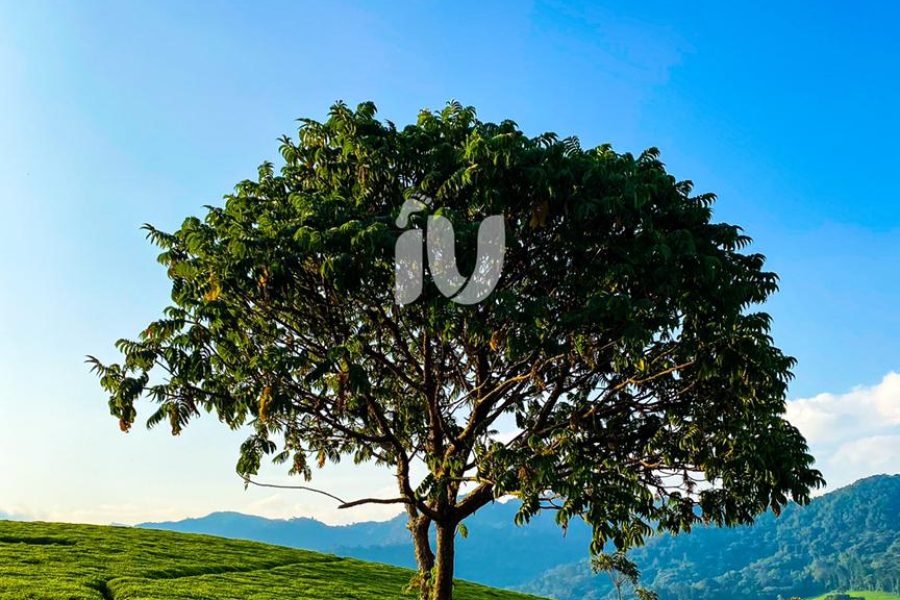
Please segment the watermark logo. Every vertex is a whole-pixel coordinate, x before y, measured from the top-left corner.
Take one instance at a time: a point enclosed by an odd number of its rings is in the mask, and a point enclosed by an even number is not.
[[[405,305],[415,301],[422,293],[424,273],[424,254],[427,250],[429,271],[439,291],[455,303],[466,305],[477,304],[489,296],[499,281],[504,261],[505,247],[505,227],[503,214],[488,216],[480,223],[477,238],[477,257],[473,273],[468,280],[459,273],[456,262],[454,229],[450,220],[440,215],[429,215],[426,222],[426,233],[417,228],[406,231],[400,235],[395,245],[395,299],[398,304]],[[407,227],[410,215],[428,209],[428,199],[421,196],[413,196],[405,201],[395,224],[403,230]]]

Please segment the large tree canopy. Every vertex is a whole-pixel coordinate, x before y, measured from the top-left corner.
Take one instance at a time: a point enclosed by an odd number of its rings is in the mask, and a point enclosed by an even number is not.
[[[232,428],[251,424],[253,434],[240,449],[239,472],[254,475],[266,455],[310,479],[311,466],[346,456],[389,465],[397,471],[397,497],[366,500],[403,503],[409,514],[425,591],[435,598],[450,598],[454,531],[463,519],[495,497],[513,495],[521,499],[520,521],[543,509],[553,509],[561,526],[578,515],[594,526],[596,552],[611,540],[619,549],[637,545],[656,528],[683,532],[699,521],[721,524],[747,523],[767,508],[778,510],[792,498],[803,503],[821,480],[801,434],[782,417],[792,360],[772,344],[769,316],[757,309],[778,286],[761,255],[745,252],[750,240],[737,226],[712,222],[713,195],[692,195],[692,185],[668,175],[654,148],[636,157],[603,146],[583,150],[575,138],[527,137],[513,122],[481,123],[473,110],[452,102],[441,113],[422,112],[415,124],[401,129],[377,119],[373,103],[354,110],[337,103],[324,123],[302,119],[297,140],[281,139],[282,169],[263,163],[257,181],[242,181],[221,207],[208,207],[203,218],[190,217],[172,234],[146,226],[172,281],[172,304],[134,340],[119,340],[119,364],[94,363],[114,414],[126,431],[137,418],[136,403],[144,395],[157,406],[148,423],[168,422],[174,434],[207,411]],[[397,305],[394,295],[396,220],[403,202],[414,195],[431,199],[429,211],[452,220],[462,273],[474,268],[479,223],[489,215],[504,215],[506,250],[501,279],[492,294],[476,305],[454,304],[426,279],[422,296],[412,304]],[[409,468],[423,460],[429,475],[413,482]],[[431,522],[437,526],[437,565],[427,538]],[[410,226],[426,228],[425,213],[410,216]]]

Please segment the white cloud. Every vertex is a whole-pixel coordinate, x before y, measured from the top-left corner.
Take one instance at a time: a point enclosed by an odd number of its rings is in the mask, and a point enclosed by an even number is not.
[[[837,449],[832,457],[832,463],[854,466],[863,466],[875,469],[889,469],[898,467],[897,461],[900,456],[900,434],[896,435],[890,435],[874,436],[862,439],[842,445]]]
[[[853,482],[861,477],[874,474],[889,473],[897,473],[900,469],[900,434],[892,434],[867,437],[840,445],[827,459],[827,471],[829,487],[833,489]]]
[[[900,374],[890,371],[878,385],[857,387],[843,394],[823,393],[810,398],[797,399],[787,404],[787,417],[806,437],[817,460],[817,466],[822,470],[831,489],[848,484],[859,478],[875,474],[900,472]]]
[[[71,508],[59,505],[50,506],[46,508],[32,509],[19,506],[0,507],[0,519],[95,524],[107,525],[112,524],[133,524],[144,521],[162,521],[183,519],[191,515],[182,510],[166,507],[160,507],[135,504],[107,504],[103,503],[90,508],[78,507]]]

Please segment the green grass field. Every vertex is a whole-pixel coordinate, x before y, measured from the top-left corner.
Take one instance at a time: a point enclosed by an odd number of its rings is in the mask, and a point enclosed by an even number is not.
[[[403,569],[306,551],[208,536],[116,527],[0,521],[0,600],[305,600],[414,598],[403,592],[413,573]],[[457,586],[455,596],[462,600],[525,600],[532,597],[461,582]]]
[[[858,591],[845,592],[854,597],[864,598],[866,600],[900,600],[900,595],[886,592]],[[822,600],[829,594],[825,594],[811,600]]]

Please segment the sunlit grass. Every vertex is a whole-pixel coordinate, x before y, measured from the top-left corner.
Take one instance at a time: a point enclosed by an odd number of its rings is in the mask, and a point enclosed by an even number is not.
[[[413,574],[408,570],[301,550],[208,536],[129,528],[0,521],[0,600],[286,600],[297,600],[414,598],[402,592]],[[525,600],[528,596],[461,582],[457,586],[455,596],[463,600]]]
[[[864,598],[866,600],[900,600],[900,595],[886,592],[868,591],[850,591],[848,592],[842,592],[854,597]],[[830,592],[829,594],[825,594],[810,600],[823,600],[829,595],[837,592]]]

